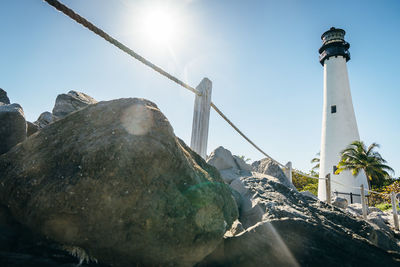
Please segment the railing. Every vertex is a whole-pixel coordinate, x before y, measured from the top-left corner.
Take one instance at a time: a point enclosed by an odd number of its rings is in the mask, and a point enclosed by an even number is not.
[[[325,178],[320,178],[314,177],[292,168],[292,164],[290,161],[284,165],[271,157],[258,146],[248,137],[229,119],[224,114],[211,100],[212,90],[212,83],[209,79],[204,78],[199,85],[195,88],[182,81],[151,62],[137,53],[90,22],[63,4],[56,0],[43,0],[72,19],[85,27],[97,35],[101,37],[121,50],[157,72],[167,78],[195,94],[194,109],[191,140],[191,148],[203,158],[206,159],[209,127],[210,108],[212,108],[238,133],[249,143],[266,157],[286,170],[287,176],[292,183],[292,172],[314,179],[325,180],[326,186],[327,203],[331,205],[331,183],[335,183],[346,186],[336,181],[331,181],[329,173]],[[397,212],[394,212],[395,220],[396,229],[400,229],[397,216]],[[362,190],[360,195],[364,197],[364,189],[362,184],[361,187],[351,187]],[[365,198],[362,197],[363,207],[363,211],[366,210]],[[392,193],[392,201],[395,211],[396,201]],[[381,194],[370,190],[365,191]],[[366,219],[366,212],[364,213]]]

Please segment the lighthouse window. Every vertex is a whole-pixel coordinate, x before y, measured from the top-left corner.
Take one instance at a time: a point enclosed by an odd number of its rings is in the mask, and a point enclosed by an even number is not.
[[[332,105],[331,108],[331,113],[336,113],[337,109],[336,111],[336,105]]]
[[[334,175],[337,170],[337,166],[335,166],[337,165],[333,166],[333,173]]]

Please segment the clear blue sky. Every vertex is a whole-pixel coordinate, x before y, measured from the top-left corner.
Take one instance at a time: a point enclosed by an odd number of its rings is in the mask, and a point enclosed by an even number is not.
[[[380,153],[396,171],[396,176],[400,176],[400,87],[399,49],[400,39],[400,1],[389,1],[311,1],[289,0],[277,1],[191,0],[84,0],[62,0],[70,7],[142,55],[193,86],[197,85],[204,76],[213,81],[213,101],[251,138],[268,153],[282,163],[291,160],[296,168],[307,171],[311,168],[310,160],[319,151],[322,115],[323,69],[318,60],[318,49],[321,45],[320,35],[332,26],[346,29],[352,58],[348,64],[351,88],[361,139],[367,143],[376,142],[381,145]],[[7,91],[11,101],[22,105],[28,120],[35,121],[41,112],[52,110],[56,96],[71,90],[83,91],[100,101],[124,97],[143,97],[156,103],[171,122],[177,136],[190,144],[190,139],[194,97],[192,93],[176,85],[120,51],[40,0],[1,0],[0,5],[0,87]],[[229,127],[213,110],[211,116],[208,151],[222,145],[238,155],[244,155],[254,160],[262,158],[260,154]],[[172,15],[176,24],[172,40],[164,42],[143,29],[143,16],[161,6]]]

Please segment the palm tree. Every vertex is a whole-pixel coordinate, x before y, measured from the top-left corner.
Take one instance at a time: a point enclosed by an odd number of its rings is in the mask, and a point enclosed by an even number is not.
[[[357,176],[361,170],[365,170],[364,171],[367,177],[369,189],[371,189],[371,184],[376,185],[381,185],[385,179],[390,177],[389,173],[394,174],[394,170],[390,167],[384,164],[387,162],[381,157],[381,155],[377,152],[373,150],[380,147],[377,143],[373,143],[367,148],[365,144],[361,141],[354,141],[345,149],[341,153],[341,159],[337,166],[338,168],[335,174],[339,174],[342,170],[347,170],[351,171],[353,176]]]
[[[320,153],[319,151],[316,155],[316,157],[311,160],[311,163],[316,163],[312,168],[311,170],[316,170],[320,168]]]

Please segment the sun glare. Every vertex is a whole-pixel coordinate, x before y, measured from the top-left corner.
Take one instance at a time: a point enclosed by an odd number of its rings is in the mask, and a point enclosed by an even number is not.
[[[157,42],[161,44],[171,43],[170,42],[177,38],[176,34],[179,26],[175,17],[168,9],[159,8],[157,9],[153,9],[149,10],[147,14],[144,16],[143,23],[143,28],[144,32],[148,39],[152,42]]]

